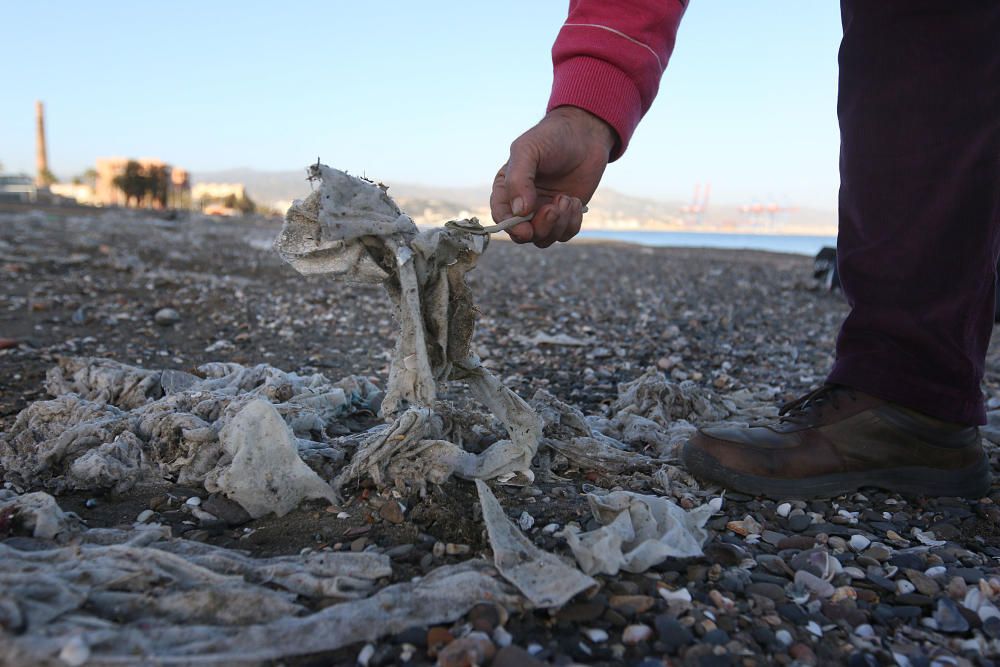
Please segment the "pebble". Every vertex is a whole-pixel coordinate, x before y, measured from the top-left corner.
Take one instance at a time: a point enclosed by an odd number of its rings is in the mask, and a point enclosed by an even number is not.
[[[864,536],[859,534],[856,534],[851,536],[849,543],[851,549],[856,552],[861,552],[868,548],[871,544],[871,540]]]
[[[445,548],[445,552],[449,555],[462,555],[467,554],[471,551],[471,547],[466,544],[448,543]]]
[[[436,657],[441,649],[450,643],[455,639],[451,632],[446,628],[439,626],[434,626],[427,630],[425,643],[427,647],[427,653],[429,657]]]
[[[145,523],[151,519],[152,519],[155,513],[152,509],[147,509],[137,514],[136,521],[139,523]]]
[[[623,614],[628,615],[632,615],[644,613],[654,606],[655,599],[646,595],[612,595],[609,599],[608,604],[610,608]]]
[[[664,614],[654,617],[654,625],[658,639],[666,646],[669,653],[676,653],[682,648],[694,642],[694,637],[690,630],[674,618]]]
[[[933,615],[938,627],[942,632],[953,633],[963,633],[969,630],[969,622],[961,612],[956,604],[949,598],[943,597],[938,599],[938,603]]]
[[[196,496],[190,496],[185,502],[186,505],[193,507],[197,507],[201,505],[202,501],[200,497]]]
[[[502,648],[498,651],[492,662],[490,667],[545,667],[546,663],[540,660],[524,649],[516,645],[511,645]],[[541,650],[540,645],[537,649]]]
[[[777,515],[783,518],[788,516],[792,508],[791,503],[785,502],[778,505],[775,510]]]
[[[526,511],[522,511],[522,512],[518,520],[518,524],[522,531],[526,532],[532,528],[535,524],[535,520],[533,516]]]
[[[450,642],[439,651],[437,666],[442,667],[476,667],[480,665],[488,664],[495,654],[496,649],[491,639],[485,633],[476,631]]]
[[[607,641],[609,637],[608,633],[604,630],[599,628],[587,628],[582,630],[582,633],[593,643],[602,643]]]
[[[478,631],[490,633],[496,628],[501,625],[501,614],[496,604],[481,603],[474,606],[467,614],[467,620],[474,629]]]
[[[794,642],[793,638],[791,634],[788,630],[782,628],[775,632],[775,639],[780,643],[785,646],[789,646]]]
[[[632,646],[650,639],[653,634],[653,630],[649,626],[642,624],[634,624],[628,626],[623,630],[622,637],[622,641],[625,645]]]
[[[386,521],[393,524],[402,524],[405,518],[404,514],[399,502],[393,499],[388,499],[379,509],[379,516]]]
[[[169,326],[181,321],[181,316],[177,311],[171,308],[162,308],[155,313],[154,320],[157,325],[164,326]]]
[[[59,660],[70,667],[80,667],[89,661],[91,653],[90,649],[86,642],[80,636],[76,636],[69,639],[63,646],[58,655]]]
[[[363,667],[367,667],[375,653],[375,646],[372,644],[366,644],[359,652],[356,659],[356,662]]]
[[[204,501],[201,506],[205,511],[217,517],[230,526],[239,526],[249,522],[253,519],[246,510],[236,502],[217,494],[213,494]]]
[[[812,518],[805,514],[800,515],[793,515],[788,518],[788,528],[794,532],[802,532],[812,524]]]

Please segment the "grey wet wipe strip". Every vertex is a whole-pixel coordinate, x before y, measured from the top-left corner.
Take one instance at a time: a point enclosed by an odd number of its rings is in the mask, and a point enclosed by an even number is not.
[[[351,480],[365,475],[381,483],[424,488],[428,482],[441,483],[452,474],[469,479],[496,479],[525,482],[532,480],[531,462],[540,443],[541,421],[527,403],[485,369],[470,348],[475,324],[475,308],[465,278],[487,246],[488,238],[474,219],[420,231],[380,185],[319,164],[310,167],[310,177],[319,184],[309,197],[292,205],[273,247],[293,267],[304,274],[326,274],[339,281],[382,284],[393,304],[398,328],[381,414],[391,425],[364,442],[334,484],[338,490]],[[435,429],[433,422],[439,383],[450,380],[467,382],[474,396],[504,424],[508,435],[479,454],[468,453]]]

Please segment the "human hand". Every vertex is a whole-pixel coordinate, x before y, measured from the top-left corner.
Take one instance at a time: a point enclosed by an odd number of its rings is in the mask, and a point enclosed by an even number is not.
[[[600,181],[617,138],[615,131],[601,119],[577,107],[564,106],[553,109],[540,122],[516,139],[511,146],[509,160],[499,171],[494,179],[490,201],[493,221],[500,222],[516,215],[535,215],[530,221],[518,224],[507,232],[516,243],[532,242],[538,247],[545,248],[558,241],[568,241],[580,231],[583,207],[593,195]]]

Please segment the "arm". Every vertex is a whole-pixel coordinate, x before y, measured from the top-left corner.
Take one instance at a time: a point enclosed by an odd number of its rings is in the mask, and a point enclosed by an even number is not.
[[[687,2],[680,0],[571,0],[569,15],[553,47],[554,83],[545,118],[511,144],[510,158],[494,179],[490,208],[497,222],[515,215],[535,213],[535,218],[510,230],[511,238],[520,243],[531,241],[541,248],[574,237],[582,222],[582,206],[594,194],[608,162],[622,155],[636,127],[654,100],[661,76],[673,49],[676,31]]]

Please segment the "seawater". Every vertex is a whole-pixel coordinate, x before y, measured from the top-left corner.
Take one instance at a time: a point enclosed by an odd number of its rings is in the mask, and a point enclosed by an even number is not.
[[[765,234],[740,234],[693,232],[627,231],[603,230],[582,230],[577,238],[585,239],[619,241],[654,247],[693,247],[758,250],[814,256],[825,246],[836,247],[836,237],[832,236],[781,235]]]

